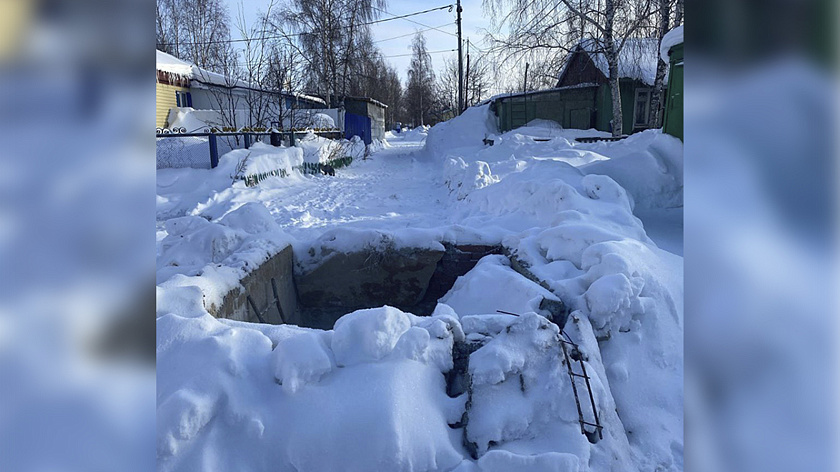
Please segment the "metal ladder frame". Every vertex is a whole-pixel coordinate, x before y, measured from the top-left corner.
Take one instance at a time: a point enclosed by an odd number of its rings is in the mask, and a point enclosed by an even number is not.
[[[581,433],[589,438],[591,433],[585,430],[585,425],[595,427],[600,439],[603,439],[603,427],[600,422],[590,382],[590,378],[587,373],[582,357],[578,357],[578,361],[581,367],[582,374],[574,372],[566,345],[572,345],[574,349],[580,353],[579,346],[571,340],[565,331],[561,330],[561,334],[567,339],[560,338],[561,345],[565,360],[569,377],[572,387],[578,413]],[[575,377],[580,377],[584,378],[594,418],[594,423],[585,421],[578,394]]]

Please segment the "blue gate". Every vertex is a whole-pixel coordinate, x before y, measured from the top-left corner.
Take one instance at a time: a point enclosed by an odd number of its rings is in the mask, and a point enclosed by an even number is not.
[[[371,135],[371,120],[369,117],[350,113],[345,113],[345,135],[346,139],[350,139],[354,136],[359,136],[367,146],[372,143]]]

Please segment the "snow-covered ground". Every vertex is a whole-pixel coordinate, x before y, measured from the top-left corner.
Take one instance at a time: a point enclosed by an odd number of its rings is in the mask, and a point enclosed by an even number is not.
[[[484,107],[470,108],[460,117],[434,127],[389,135],[366,160],[358,157],[334,176],[305,176],[292,169],[293,161],[324,162],[330,143],[310,139],[301,151],[255,146],[260,165],[289,167],[287,178],[271,177],[250,188],[232,180],[244,151],[224,155],[216,170],[174,169],[158,171],[158,470],[354,470],[531,471],[682,470],[683,303],[682,280],[682,142],[653,130],[617,142],[582,144],[573,139],[597,131],[563,130],[542,122],[499,135]],[[520,270],[506,256],[488,256],[452,286],[431,317],[418,317],[390,307],[373,307],[344,316],[331,331],[216,320],[203,309],[236,285],[249,270],[290,242],[301,260],[318,244],[345,250],[357,249],[382,236],[403,246],[429,247],[440,242],[503,244]],[[581,347],[605,438],[592,444],[581,433],[571,384],[562,360],[560,328]],[[443,374],[453,367],[453,344],[466,340],[486,343],[470,357],[471,394],[448,398]],[[552,325],[538,308],[543,298],[564,301],[572,311],[565,326]],[[452,428],[468,412],[467,428]],[[592,412],[584,396],[584,416],[591,421]],[[479,459],[474,461],[465,443],[473,444]],[[518,313],[520,317],[497,314],[496,309]]]

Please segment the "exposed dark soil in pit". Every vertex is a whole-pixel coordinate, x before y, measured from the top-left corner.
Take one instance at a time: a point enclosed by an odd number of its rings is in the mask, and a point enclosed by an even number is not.
[[[291,247],[285,249],[255,269],[241,281],[243,288],[233,290],[224,297],[221,307],[210,306],[209,310],[217,317],[276,324],[285,323],[320,329],[331,329],[338,318],[357,309],[389,305],[417,315],[426,316],[432,313],[439,299],[448,292],[458,278],[471,270],[482,257],[491,254],[502,254],[502,246],[472,245],[458,245],[443,243],[445,251],[416,248],[406,248],[381,251],[370,250],[334,255],[314,269],[302,274],[295,273]],[[247,300],[249,294],[253,303]]]

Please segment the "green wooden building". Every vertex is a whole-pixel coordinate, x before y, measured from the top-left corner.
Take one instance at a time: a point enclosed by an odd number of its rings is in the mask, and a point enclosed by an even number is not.
[[[498,96],[491,101],[491,110],[495,113],[500,131],[507,131],[522,126],[535,119],[554,120],[564,128],[583,129],[593,129],[611,132],[612,108],[607,63],[603,53],[598,52],[593,41],[582,41],[567,57],[555,88],[546,90]],[[619,56],[619,84],[621,96],[624,134],[650,129],[653,117],[650,104],[658,56],[658,41],[654,39],[630,39]]]
[[[684,141],[683,114],[683,90],[684,86],[683,55],[684,48],[683,37],[683,29],[682,25],[665,35],[661,44],[660,51],[663,60],[668,60],[670,73],[668,80],[663,125],[663,132],[668,133]]]

